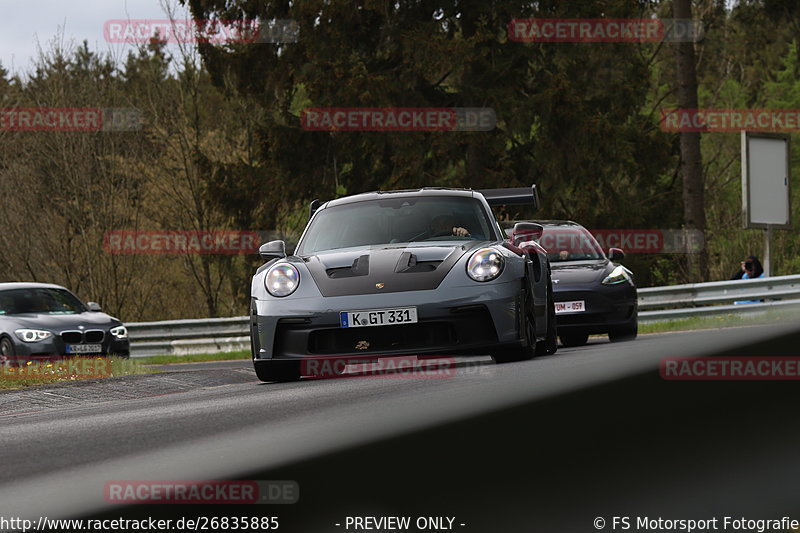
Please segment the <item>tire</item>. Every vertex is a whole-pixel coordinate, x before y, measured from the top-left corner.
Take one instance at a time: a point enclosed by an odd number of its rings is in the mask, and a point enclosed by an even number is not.
[[[254,366],[257,377],[264,382],[288,382],[300,380],[300,361],[254,361]]]
[[[585,345],[588,341],[588,333],[577,332],[573,333],[563,333],[559,334],[562,344],[566,347],[574,347],[581,346]]]
[[[547,322],[548,326],[545,340],[536,343],[536,356],[551,355],[556,353],[558,348],[556,319],[552,288],[552,284],[549,280],[547,293],[550,304],[548,312]]]
[[[638,322],[634,322],[629,325],[622,327],[616,328],[608,332],[610,342],[622,342],[636,339],[638,332]]]
[[[553,354],[557,351],[557,334],[554,302],[553,298],[552,283],[548,273],[547,298],[550,303],[547,322],[548,326],[545,340],[540,342],[536,342],[536,331],[534,322],[529,319],[526,321],[528,346],[511,349],[491,355],[497,364],[528,360],[536,356],[548,355]]]
[[[535,329],[528,319],[526,320],[527,330],[528,345],[524,347],[519,347],[511,348],[492,354],[492,356],[496,364],[501,364],[529,360],[536,354],[536,349],[534,348],[535,338]]]
[[[15,351],[14,346],[11,340],[5,336],[0,339],[0,365],[5,364],[9,364],[13,362],[15,358]]]

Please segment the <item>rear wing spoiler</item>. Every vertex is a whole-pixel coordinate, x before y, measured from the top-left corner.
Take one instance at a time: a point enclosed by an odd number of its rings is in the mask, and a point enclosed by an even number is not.
[[[530,188],[526,187],[512,188],[484,189],[476,189],[473,191],[482,194],[490,206],[503,205],[533,205],[534,209],[539,209],[540,205],[537,186],[534,183]],[[314,199],[309,206],[309,220],[323,203],[318,199]]]
[[[535,209],[539,209],[540,205],[537,187],[534,183],[531,187],[488,189],[477,189],[474,191],[483,195],[489,205],[493,206],[500,205],[509,205],[526,204],[533,205]]]

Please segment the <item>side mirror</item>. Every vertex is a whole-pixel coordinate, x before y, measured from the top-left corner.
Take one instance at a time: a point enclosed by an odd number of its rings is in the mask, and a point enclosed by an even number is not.
[[[309,208],[309,219],[311,219],[316,211],[317,211],[322,204],[322,203],[319,199],[315,199],[310,203]]]
[[[259,250],[259,254],[263,259],[267,261],[286,257],[285,244],[284,240],[274,240],[276,241],[271,241],[260,246]]]
[[[542,236],[544,229],[542,225],[536,223],[526,222],[517,222],[515,225],[511,233],[511,241],[514,246],[519,247],[523,242],[536,241]]]
[[[616,248],[609,248],[609,259],[613,262],[618,262],[624,260],[625,254],[622,249]]]
[[[101,312],[102,310],[101,306],[98,303],[94,302],[87,302],[87,307],[90,312]]]

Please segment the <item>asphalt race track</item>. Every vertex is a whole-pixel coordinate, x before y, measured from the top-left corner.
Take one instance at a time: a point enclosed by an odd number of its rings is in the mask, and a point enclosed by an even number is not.
[[[643,336],[632,342],[612,344],[599,339],[581,348],[561,348],[556,355],[498,366],[486,358],[462,359],[453,375],[439,380],[388,376],[314,380],[283,384],[258,383],[248,361],[194,364],[158,375],[121,378],[105,382],[0,393],[0,515],[29,517],[175,515],[175,506],[110,507],[103,499],[104,483],[113,480],[287,479],[300,483],[300,501],[294,505],[250,506],[246,512],[281,516],[284,531],[345,531],[336,525],[348,515],[426,514],[456,516],[458,531],[594,531],[593,518],[648,513],[679,518],[712,513],[788,513],[800,509],[800,433],[797,382],[669,382],[657,377],[662,357],[712,354],[797,355],[800,333],[785,325]],[[215,511],[184,508],[183,515]]]

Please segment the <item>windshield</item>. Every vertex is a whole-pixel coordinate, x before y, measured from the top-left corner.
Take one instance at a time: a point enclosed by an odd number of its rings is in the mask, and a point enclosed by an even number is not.
[[[603,259],[605,255],[597,241],[589,231],[582,227],[570,226],[545,226],[544,232],[538,243],[547,250],[550,262],[560,262]]]
[[[30,313],[55,315],[62,314],[76,314],[86,311],[84,304],[68,291],[62,289],[40,288],[32,289],[17,289],[0,291],[0,315],[10,315]]]
[[[485,240],[493,240],[497,238],[491,227],[489,219],[481,203],[474,198],[438,196],[434,197],[387,198],[346,204],[323,209],[317,213],[297,249],[297,255],[309,255],[328,250],[352,247],[414,242]]]

